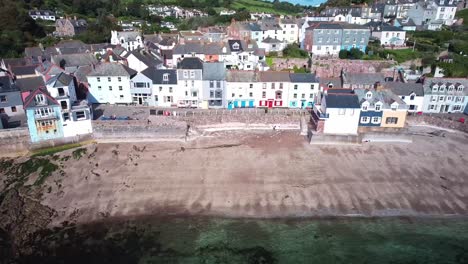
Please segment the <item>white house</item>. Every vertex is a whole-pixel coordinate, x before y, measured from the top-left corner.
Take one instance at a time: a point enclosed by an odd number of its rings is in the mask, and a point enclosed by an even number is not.
[[[46,86],[47,90],[52,97],[55,98],[60,105],[62,109],[69,109],[72,104],[77,101],[76,88],[75,82],[72,76],[63,72],[56,75],[51,78],[46,82]]]
[[[249,70],[254,70],[259,62],[261,57],[257,53],[258,49],[256,43],[249,43],[245,41],[239,40],[228,40],[228,46],[229,48],[227,53],[228,55],[224,56],[224,60],[226,67],[230,69]]]
[[[266,53],[275,52],[282,52],[283,50],[287,45],[287,43],[278,39],[274,39],[270,37],[267,37],[259,42],[258,44],[259,48],[260,48],[264,49]]]
[[[424,88],[424,92],[423,113],[463,113],[468,101],[468,92],[467,88],[468,84],[468,79],[464,78],[425,78],[423,86]]]
[[[319,102],[320,96],[320,88],[318,80],[314,74],[306,73],[289,73],[290,80],[289,89],[289,96],[287,106],[291,108],[310,108],[314,106],[314,104]]]
[[[258,79],[261,85],[261,89],[257,89],[256,105],[262,107],[288,107],[289,89],[290,81],[289,72],[266,71],[258,72]]]
[[[56,19],[55,12],[48,10],[30,10],[29,12],[29,16],[35,20],[39,19],[49,21],[55,21]]]
[[[424,91],[422,83],[414,83],[392,82],[386,82],[382,84],[385,88],[390,90],[396,95],[400,97],[405,103],[408,107],[408,112],[423,112]]]
[[[178,101],[176,102],[178,107],[192,107],[194,108],[203,107],[202,103],[203,93],[202,95],[203,89],[202,75],[203,69],[203,63],[200,59],[195,57],[185,58],[178,64],[177,70],[178,86],[179,87],[178,92],[183,94],[178,96],[177,95]]]
[[[172,107],[176,106],[176,103],[182,95],[179,91],[177,79],[177,70],[173,69],[161,69],[149,68],[133,77],[131,83],[131,91],[134,103],[140,105],[146,105],[160,107]]]
[[[358,127],[361,109],[357,95],[349,93],[350,94],[336,93],[330,93],[325,95],[321,102],[321,105],[317,105],[315,109],[318,114],[324,121],[323,133],[327,134],[348,135],[358,135]]]
[[[133,102],[131,92],[131,87],[130,82],[131,78],[137,74],[137,72],[124,65],[117,63],[102,63],[95,68],[87,77],[89,85],[88,99],[89,103],[94,103],[125,104],[129,104]]]
[[[403,28],[399,28],[394,26],[382,24],[383,25],[376,26],[372,31],[371,35],[376,38],[380,40],[381,45],[390,46],[404,46],[406,42],[406,32]]]
[[[253,71],[245,71],[231,70],[226,72],[226,100],[228,109],[237,108],[251,108],[256,106],[256,102],[259,95],[261,96],[260,91],[261,87],[258,81],[258,74]]]
[[[111,31],[111,44],[114,45],[119,45],[126,49],[126,50],[131,51],[139,48],[143,48],[143,43],[141,33],[138,31]]]
[[[283,30],[282,34],[283,38],[282,40],[288,43],[298,43],[299,35],[299,27],[296,20],[288,18],[284,18],[279,20],[279,24],[280,24]]]
[[[67,109],[62,109],[62,117],[63,131],[64,137],[70,137],[80,135],[84,135],[89,134],[93,132],[92,127],[92,113],[89,106],[88,106],[86,101],[82,101],[80,102],[76,102]]]
[[[88,134],[92,133],[92,126],[91,122],[92,118],[92,113],[86,101],[78,101],[76,93],[76,82],[72,76],[62,72],[46,81],[46,88],[50,95],[60,104],[62,124],[63,124],[63,133],[64,137],[69,137]]]

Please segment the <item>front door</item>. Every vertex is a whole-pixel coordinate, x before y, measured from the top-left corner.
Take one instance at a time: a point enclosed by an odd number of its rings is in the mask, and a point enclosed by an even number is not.
[[[138,99],[139,106],[140,105],[144,104],[143,103],[143,100],[140,96]]]
[[[269,101],[267,102],[268,104],[268,108],[272,108],[273,106],[273,101]]]

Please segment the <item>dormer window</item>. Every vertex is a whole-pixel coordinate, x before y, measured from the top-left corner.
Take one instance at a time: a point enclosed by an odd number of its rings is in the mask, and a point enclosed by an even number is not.
[[[45,104],[45,99],[43,94],[38,94],[35,96],[35,100],[36,104]]]
[[[410,100],[414,100],[415,98],[415,94],[414,93],[410,95]]]
[[[376,104],[375,107],[375,111],[380,111],[381,109],[381,104],[379,103],[380,104]]]
[[[368,109],[368,105],[367,104],[363,104],[362,107],[362,111],[367,111]]]
[[[234,50],[238,50],[240,46],[239,43],[235,42],[232,46]]]
[[[392,104],[391,106],[391,110],[396,111],[398,106],[397,104]]]
[[[163,74],[163,81],[169,81],[169,75],[170,74],[167,73]]]
[[[439,91],[442,92],[445,90],[445,85],[441,85],[439,88]]]
[[[458,92],[462,92],[464,90],[464,86],[463,85],[459,85],[457,89]]]
[[[368,98],[368,99],[372,97],[372,92],[367,92],[366,94],[366,98]]]
[[[453,91],[455,87],[453,86],[455,85],[451,85],[448,87],[448,91],[451,92]]]
[[[437,92],[439,87],[438,85],[434,85],[433,88],[433,92]]]

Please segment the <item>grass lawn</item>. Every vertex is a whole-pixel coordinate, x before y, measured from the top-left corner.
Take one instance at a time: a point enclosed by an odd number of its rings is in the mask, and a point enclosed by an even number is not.
[[[82,143],[69,144],[53,147],[41,149],[34,151],[33,152],[32,157],[44,156],[51,155],[61,152],[66,150],[75,148],[80,147],[86,144],[86,142],[82,142]]]
[[[266,64],[271,68],[273,64],[273,58],[271,57],[266,57]]]
[[[396,50],[385,50],[387,54],[388,53],[391,56],[399,63],[401,63],[410,60],[421,58],[421,54],[420,52],[416,50],[414,51],[411,49],[400,49]]]
[[[260,12],[278,14],[284,14],[288,15],[293,13],[279,11],[274,9],[272,4],[270,3],[260,1],[252,0],[237,0],[239,1],[235,1],[231,4],[231,8],[237,9],[241,8],[245,8],[246,9],[250,12]]]
[[[464,10],[459,11],[456,13],[456,17],[461,18],[463,18],[463,25],[468,25],[468,9],[464,9]]]

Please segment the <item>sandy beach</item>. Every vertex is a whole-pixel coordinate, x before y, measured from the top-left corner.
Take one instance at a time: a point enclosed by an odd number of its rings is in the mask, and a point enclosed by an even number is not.
[[[89,145],[81,158],[71,158],[63,162],[64,176],[56,173],[47,179],[46,184],[50,192],[44,194],[42,203],[57,211],[51,225],[58,225],[64,221],[83,223],[115,217],[134,217],[152,215],[209,215],[235,217],[289,217],[354,215],[375,216],[466,216],[468,212],[468,135],[424,127],[415,127],[410,130],[414,137],[413,143],[348,145],[311,146],[296,132],[283,132],[273,131],[265,133],[217,132],[190,142],[106,143]],[[71,151],[62,152],[61,157],[71,155]]]

